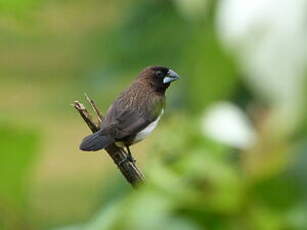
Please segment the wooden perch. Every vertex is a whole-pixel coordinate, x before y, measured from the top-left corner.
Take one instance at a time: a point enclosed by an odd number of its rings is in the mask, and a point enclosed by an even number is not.
[[[134,188],[138,185],[144,182],[144,177],[142,173],[136,166],[134,162],[128,161],[126,160],[127,156],[126,152],[121,148],[113,144],[105,148],[106,151],[120,170],[123,175],[126,179]],[[94,101],[85,94],[87,100],[93,109],[97,116],[98,123],[94,123],[93,119],[88,111],[85,106],[78,101],[75,101],[73,104],[74,108],[78,111],[85,122],[90,129],[93,133],[99,130],[99,128],[104,119],[101,113],[97,107]]]

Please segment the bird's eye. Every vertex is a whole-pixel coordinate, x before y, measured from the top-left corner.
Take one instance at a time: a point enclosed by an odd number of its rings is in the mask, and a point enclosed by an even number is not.
[[[163,76],[163,72],[161,71],[157,71],[156,75],[160,78],[164,77]]]

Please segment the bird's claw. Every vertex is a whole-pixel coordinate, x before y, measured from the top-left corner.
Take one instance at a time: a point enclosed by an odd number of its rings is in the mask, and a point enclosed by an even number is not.
[[[127,158],[130,162],[135,163],[136,161],[132,156],[131,154],[128,154]]]
[[[131,155],[127,155],[125,159],[121,160],[118,164],[120,166],[125,163],[128,162],[130,162],[134,164],[136,161]]]

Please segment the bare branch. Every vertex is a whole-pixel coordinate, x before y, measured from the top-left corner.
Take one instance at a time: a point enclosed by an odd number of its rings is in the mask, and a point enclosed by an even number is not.
[[[78,101],[74,101],[73,105],[76,110],[78,110],[78,111],[83,119],[87,124],[90,129],[93,133],[99,130],[99,126],[98,126],[93,122],[91,117],[89,113],[83,104],[82,104]]]
[[[104,118],[102,114],[98,108],[97,107],[94,101],[89,97],[87,97],[89,96],[85,93],[84,92],[86,99],[91,106],[94,112],[96,113],[99,124],[101,124]]]
[[[105,149],[114,162],[120,170],[123,175],[130,184],[134,187],[135,187],[144,182],[144,177],[142,173],[137,167],[134,163],[127,160],[127,155],[123,149],[118,147],[114,144],[112,144]],[[95,132],[99,130],[100,125],[101,124],[97,125],[93,121],[89,113],[85,107],[84,105],[77,101],[76,100],[73,104],[74,108],[79,112],[81,116],[88,126],[92,132]],[[103,121],[103,117],[93,100],[91,99],[86,95],[86,100],[90,103],[97,115],[99,121]]]

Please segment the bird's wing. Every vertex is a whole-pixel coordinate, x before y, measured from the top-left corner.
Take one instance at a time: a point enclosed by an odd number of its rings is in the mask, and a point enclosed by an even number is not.
[[[164,97],[157,96],[147,91],[149,90],[138,83],[135,83],[119,96],[109,109],[103,122],[101,126],[102,134],[106,135],[110,135],[116,139],[122,139],[129,136],[134,135],[146,127],[158,117],[164,105]]]
[[[115,138],[119,138],[120,139],[128,136],[133,135],[144,129],[146,127],[151,123],[153,119],[152,116],[146,116],[145,113],[140,113],[136,111],[128,111],[124,113],[119,117],[117,119],[118,122],[115,130],[116,130]]]
[[[102,132],[110,135],[116,139],[121,139],[129,136],[134,135],[146,127],[156,118],[145,110],[141,112],[134,108],[124,107],[119,104],[114,105],[110,109],[107,115],[109,115],[103,123],[101,129],[103,130]]]

